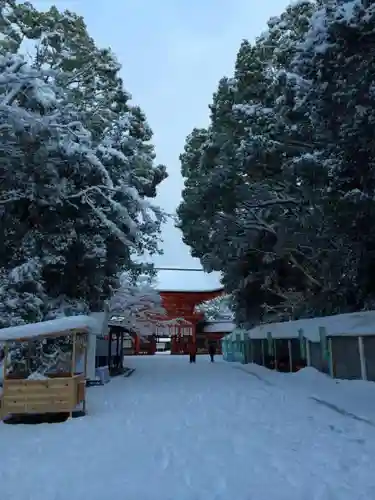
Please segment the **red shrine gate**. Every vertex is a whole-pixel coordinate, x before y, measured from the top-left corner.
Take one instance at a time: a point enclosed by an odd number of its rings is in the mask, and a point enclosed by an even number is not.
[[[162,304],[167,314],[164,319],[162,327],[165,335],[165,328],[169,329],[167,335],[171,337],[171,354],[186,354],[190,343],[196,343],[196,324],[204,318],[203,313],[199,313],[195,312],[195,307],[202,302],[215,298],[223,293],[222,289],[215,289],[217,290],[198,292],[168,291],[161,291]]]
[[[170,337],[171,341],[171,354],[187,354],[189,346],[193,340],[193,333],[194,329],[192,323],[181,318],[176,318],[169,320],[163,320],[158,323],[157,330],[157,337]]]

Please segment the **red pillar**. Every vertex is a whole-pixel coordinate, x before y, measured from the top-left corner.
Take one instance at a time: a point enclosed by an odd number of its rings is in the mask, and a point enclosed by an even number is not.
[[[138,335],[139,334],[135,334],[135,339],[134,344],[135,348],[134,351],[135,349],[135,354],[139,354],[140,350],[140,339]]]
[[[192,341],[195,345],[196,343],[196,324],[194,321],[192,324]]]
[[[173,335],[171,341],[171,353],[174,354],[175,354],[177,350],[177,346],[176,337],[177,336]]]

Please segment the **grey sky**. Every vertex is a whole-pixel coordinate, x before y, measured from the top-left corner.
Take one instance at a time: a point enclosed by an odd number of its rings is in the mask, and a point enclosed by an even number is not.
[[[123,76],[126,87],[132,94],[135,102],[143,108],[153,130],[158,162],[166,164],[170,176],[160,189],[157,202],[168,212],[174,212],[179,202],[183,182],[180,174],[178,157],[183,149],[185,138],[195,126],[206,126],[208,122],[208,105],[211,101],[219,79],[223,76],[232,74],[237,51],[243,37],[252,40],[264,30],[269,17],[280,14],[289,2],[285,0],[126,0],[56,0],[52,2],[45,0],[31,1],[38,8],[48,8],[52,3],[61,9],[71,9],[84,17],[91,35],[100,46],[110,46],[123,66]],[[163,229],[164,255],[155,259],[158,266],[200,267],[199,262],[192,259],[188,249],[182,242],[180,232],[170,223]]]

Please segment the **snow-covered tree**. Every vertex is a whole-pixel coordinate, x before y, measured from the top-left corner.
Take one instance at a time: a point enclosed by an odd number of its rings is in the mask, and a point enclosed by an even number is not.
[[[195,307],[197,312],[203,312],[205,321],[230,320],[234,320],[234,314],[231,306],[232,300],[232,296],[225,294],[214,298],[201,303]]]
[[[222,78],[211,108],[211,123],[207,130],[195,130],[188,138],[181,161],[186,186],[178,213],[185,241],[207,268],[222,271],[225,288],[233,297],[237,322],[250,324],[254,321],[349,311],[371,306],[374,301],[374,288],[371,281],[375,247],[370,224],[374,216],[374,144],[372,133],[374,121],[373,48],[374,2],[365,0],[328,0],[319,2],[299,1],[289,6],[281,16],[270,20],[267,29],[253,45],[243,41],[237,57],[234,78]]]
[[[128,275],[123,275],[121,281],[121,286],[114,294],[110,302],[110,316],[113,321],[132,331],[138,332],[142,332],[145,323],[156,323],[167,313],[163,307],[161,297],[157,290],[151,285],[147,277],[139,279],[135,281]]]
[[[375,242],[372,229],[372,222],[375,216],[374,192],[375,186],[375,149],[372,130],[375,122],[374,62],[373,53],[375,47],[374,30],[375,13],[373,1],[361,0],[331,0],[320,3],[309,24],[309,29],[294,58],[292,70],[300,76],[293,89],[294,99],[290,108],[308,117],[316,153],[307,166],[303,162],[295,164],[295,171],[305,191],[315,194],[315,207],[321,211],[320,233],[326,244],[315,245],[315,257],[323,263],[321,271],[323,286],[321,292],[313,301],[315,308],[325,313],[327,304],[335,311],[350,311],[373,306],[375,289],[372,282]]]
[[[99,308],[118,285],[118,276],[125,269],[141,266],[133,260],[146,250],[151,253],[158,251],[158,236],[164,215],[146,199],[156,195],[155,187],[166,177],[165,167],[153,165],[154,153],[150,141],[152,133],[141,110],[129,103],[130,96],[123,88],[119,74],[120,66],[110,52],[97,49],[87,33],[82,19],[71,13],[60,14],[55,8],[47,13],[38,13],[31,5],[4,1],[1,6],[0,22],[4,36],[0,43],[0,125],[2,133],[0,140],[0,175],[2,180],[0,193],[2,246],[0,250],[1,288],[1,321],[3,325],[39,320],[61,314],[71,314]],[[20,44],[25,37],[36,42],[36,54],[22,56]]]
[[[253,45],[246,41],[242,43],[238,54],[233,78],[222,78],[211,106],[211,122],[208,130],[196,130],[188,137],[184,152],[181,156],[182,174],[186,178],[183,199],[178,211],[185,242],[192,247],[192,254],[200,258],[206,270],[222,271],[225,288],[233,297],[237,323],[249,325],[263,318],[269,307],[287,302],[289,295],[311,286],[310,276],[301,265],[301,252],[297,253],[295,238],[307,212],[303,196],[294,177],[284,168],[300,151],[294,147],[294,129],[300,116],[286,118],[279,113],[279,101],[284,92],[281,70],[291,64],[297,43],[302,40],[315,6],[306,1],[290,6],[282,16],[270,20],[268,31]]]

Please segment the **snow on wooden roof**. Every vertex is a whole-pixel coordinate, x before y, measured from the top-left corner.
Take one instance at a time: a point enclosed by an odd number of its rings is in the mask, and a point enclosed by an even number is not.
[[[302,329],[304,337],[313,342],[319,342],[319,327],[325,327],[327,336],[368,336],[375,335],[375,311],[363,311],[361,312],[349,313],[324,317],[320,317],[277,323],[273,323],[260,325],[252,329],[248,333],[250,338],[257,339],[267,338],[267,332],[271,332],[273,338],[297,338],[299,335],[299,330]]]
[[[194,270],[188,270],[176,268],[177,269],[159,270],[157,274],[156,289],[160,292],[209,292],[224,289],[220,281],[221,278],[220,273],[206,273],[202,271]]]
[[[80,330],[84,330],[94,334],[98,329],[98,322],[95,318],[83,315],[65,317],[47,321],[11,327],[0,329],[0,342],[12,341],[20,339],[30,339],[42,336],[51,336],[61,332],[63,334],[75,329]]]

